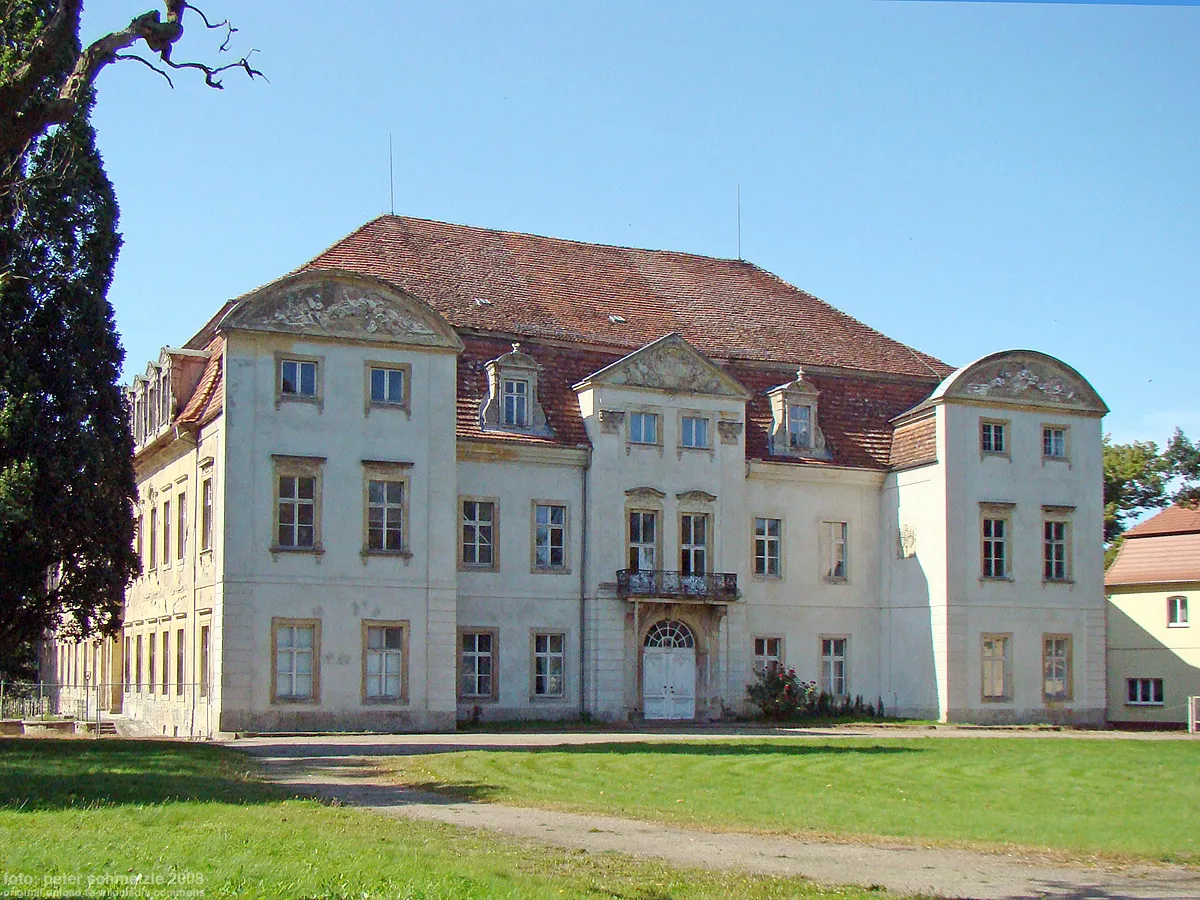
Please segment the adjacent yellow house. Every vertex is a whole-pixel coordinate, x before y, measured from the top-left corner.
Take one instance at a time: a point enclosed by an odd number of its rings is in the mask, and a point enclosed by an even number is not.
[[[1108,606],[1107,638],[1108,650],[1108,720],[1114,723],[1186,723],[1188,697],[1200,695],[1200,628],[1191,624],[1200,603],[1200,510],[1175,505],[1127,531],[1126,540],[1105,577]]]

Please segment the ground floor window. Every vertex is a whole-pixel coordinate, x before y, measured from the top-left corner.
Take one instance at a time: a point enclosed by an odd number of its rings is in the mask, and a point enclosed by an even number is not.
[[[404,624],[365,624],[364,671],[364,696],[371,700],[401,700],[404,696],[404,670],[406,637]]]
[[[460,676],[460,695],[465,698],[494,698],[496,694],[496,635],[494,631],[461,631]]]
[[[535,633],[533,639],[533,692],[536,697],[557,698],[563,697],[565,689],[564,683],[565,637],[562,633]]]
[[[312,701],[317,695],[319,652],[319,626],[314,621],[275,619],[272,625],[275,633],[273,666],[275,674],[273,700],[278,701]]]
[[[756,675],[764,672],[770,669],[777,668],[782,664],[782,639],[778,637],[754,637],[754,671]]]
[[[830,695],[838,697],[847,695],[848,688],[847,668],[846,664],[848,637],[829,637],[821,639],[821,690]]]
[[[1011,675],[1010,660],[1012,637],[1006,634],[983,634],[981,641],[981,655],[982,699],[986,701],[1005,701],[1011,699]]]
[[[1163,705],[1164,701],[1163,678],[1128,678],[1127,683],[1127,704],[1132,705]]]
[[[1049,701],[1066,701],[1071,699],[1071,637],[1067,635],[1046,635],[1043,640],[1044,700]]]
[[[200,667],[199,676],[200,680],[199,691],[201,697],[207,697],[210,691],[211,679],[211,625],[205,624],[200,627],[200,636],[199,657]]]
[[[176,634],[176,692],[177,696],[182,696],[184,692],[184,685],[186,677],[185,660],[185,628],[178,628]]]

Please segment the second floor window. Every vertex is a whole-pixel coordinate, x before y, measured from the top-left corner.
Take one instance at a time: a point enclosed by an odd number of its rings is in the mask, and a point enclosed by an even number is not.
[[[681,530],[680,539],[681,557],[680,572],[685,575],[699,575],[707,572],[707,514],[683,514],[681,518]]]
[[[202,482],[201,537],[200,551],[212,550],[213,525],[213,503],[214,499],[212,478],[207,478]]]
[[[492,502],[468,500],[462,502],[462,565],[489,568],[494,565],[494,534],[495,508]]]
[[[781,520],[770,518],[756,518],[754,544],[755,549],[754,564],[754,571],[756,575],[765,576],[778,576],[780,572],[780,544]]]
[[[630,414],[629,439],[631,443],[644,444],[656,444],[658,440],[658,414],[642,412],[634,412]]]
[[[705,417],[684,416],[682,422],[681,445],[686,448],[705,449],[709,448],[708,428],[709,420]]]
[[[368,549],[374,551],[399,551],[403,549],[403,517],[404,485],[403,481],[379,480],[368,480]]]
[[[312,548],[315,544],[315,489],[316,479],[312,476],[279,476],[278,524],[278,543],[279,547]]]
[[[848,524],[844,522],[824,522],[823,527],[824,531],[823,540],[825,557],[823,567],[823,576],[826,581],[845,581],[848,576],[847,547],[848,531]]]
[[[502,385],[502,423],[507,426],[526,428],[529,424],[529,382],[519,379],[504,379]]]
[[[157,509],[151,508],[149,515],[149,524],[148,547],[149,559],[148,568],[153,571],[156,567],[157,553]]]
[[[164,568],[170,566],[171,554],[171,534],[170,530],[171,516],[171,502],[168,500],[163,502],[162,517],[162,561]]]
[[[317,363],[313,361],[306,361],[285,359],[280,361],[280,381],[279,390],[281,396],[315,398],[317,394]]]
[[[1188,624],[1188,598],[1184,596],[1173,596],[1168,598],[1168,625],[1172,627],[1186,627]]]
[[[1067,455],[1066,438],[1066,429],[1058,427],[1043,427],[1043,454],[1046,458],[1055,459],[1065,459]]]
[[[186,551],[186,536],[187,512],[186,493],[180,492],[177,498],[177,520],[176,531],[177,559],[183,561]]]
[[[370,371],[371,387],[371,402],[381,404],[400,405],[404,404],[404,371],[399,369],[392,369],[372,367]]]
[[[629,569],[636,571],[651,571],[656,568],[657,524],[657,514],[652,511],[633,510],[629,514]]]
[[[1068,579],[1068,523],[1064,521],[1046,521],[1044,525],[1044,579],[1048,581],[1061,581]]]
[[[561,505],[537,504],[535,508],[535,566],[539,568],[560,568],[565,566],[565,545],[566,507]]]
[[[1006,548],[1007,542],[1007,520],[998,518],[984,518],[982,524],[982,574],[984,578],[1006,578],[1008,573]]]
[[[1007,452],[1005,427],[1004,423],[988,422],[981,422],[981,450],[985,453],[991,453],[1002,454]]]

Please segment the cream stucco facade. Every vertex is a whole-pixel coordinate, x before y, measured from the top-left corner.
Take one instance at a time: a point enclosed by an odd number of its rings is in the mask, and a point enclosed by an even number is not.
[[[881,418],[885,442],[902,433],[922,448],[890,465],[853,464],[854,422],[870,404],[838,370],[765,361],[741,368],[715,360],[675,333],[625,354],[548,338],[490,351],[506,337],[455,326],[415,291],[349,271],[319,271],[290,276],[231,303],[188,347],[206,374],[185,390],[173,385],[171,414],[141,435],[137,463],[144,572],[129,591],[118,653],[123,711],[168,734],[293,730],[436,730],[466,719],[715,719],[749,712],[745,690],[757,666],[779,661],[834,694],[882,701],[890,713],[951,721],[1101,721],[1105,714],[1100,426],[1104,405],[1078,373],[1051,357],[1025,350],[996,354],[944,377],[905,380],[910,401]],[[160,383],[162,366],[134,386],[134,408]],[[1003,426],[1003,449],[982,449],[982,424]]]

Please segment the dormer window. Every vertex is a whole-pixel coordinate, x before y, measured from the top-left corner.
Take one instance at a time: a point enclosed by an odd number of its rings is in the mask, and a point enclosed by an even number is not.
[[[832,455],[826,446],[824,436],[818,424],[818,403],[819,391],[806,377],[804,371],[799,369],[795,380],[778,386],[768,391],[772,411],[771,454],[775,456],[821,459],[830,459]]]
[[[522,352],[520,343],[514,343],[510,352],[486,363],[488,382],[488,396],[480,409],[480,424],[483,430],[505,431],[549,437],[552,433],[538,398],[538,376],[542,368],[529,354]]]
[[[529,382],[521,379],[507,379],[503,380],[503,407],[502,420],[504,425],[519,428],[527,428],[529,420],[528,410],[529,404]]]
[[[796,451],[806,451],[812,448],[812,408],[808,404],[788,404],[787,418],[788,442],[789,449]]]

